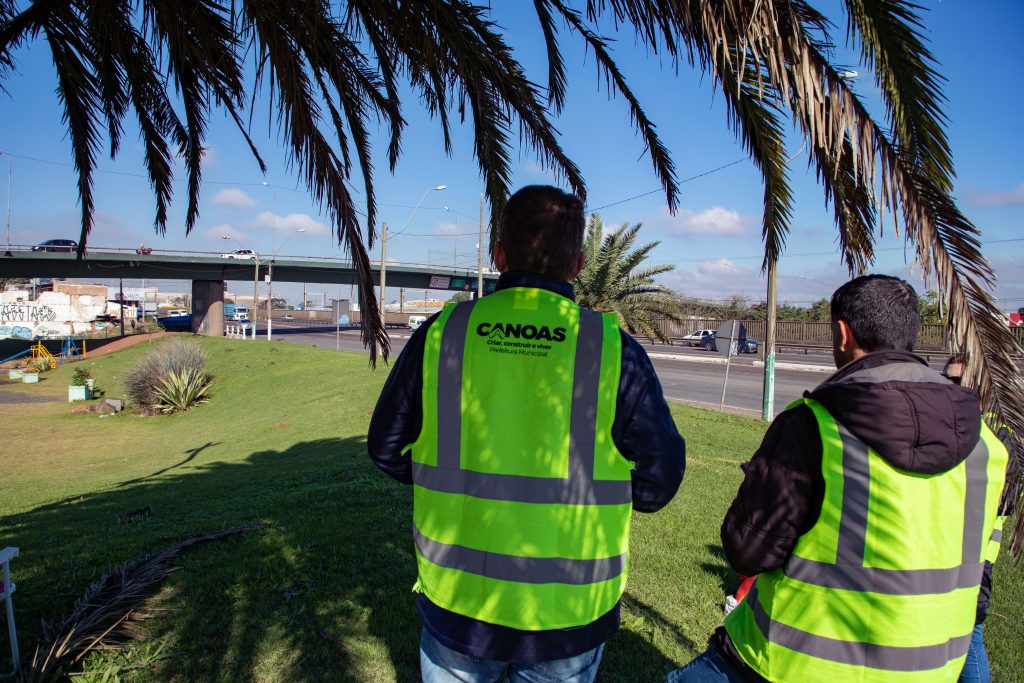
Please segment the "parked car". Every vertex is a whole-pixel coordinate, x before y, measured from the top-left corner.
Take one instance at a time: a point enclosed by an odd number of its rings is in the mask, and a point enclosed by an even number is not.
[[[256,254],[253,250],[247,249],[242,249],[227,253],[220,254],[220,258],[247,260],[251,260],[256,258]]]
[[[286,314],[282,316],[283,321],[284,320],[293,320],[294,318],[294,316],[290,314]]]
[[[410,329],[415,330],[422,324],[426,321],[427,317],[420,315],[413,315],[408,317],[408,325]]]
[[[741,338],[737,346],[737,353],[757,354],[759,349],[759,340],[752,338]],[[700,346],[705,350],[717,352],[717,333],[713,332]]]
[[[703,347],[707,337],[714,337],[715,333],[715,330],[706,330],[697,330],[688,335],[684,336],[681,341],[689,346],[699,346]]]
[[[78,243],[74,240],[60,239],[50,239],[32,247],[32,252],[71,252],[76,251],[78,247]]]
[[[191,312],[187,309],[172,309],[167,312],[167,317],[181,317],[190,316]]]

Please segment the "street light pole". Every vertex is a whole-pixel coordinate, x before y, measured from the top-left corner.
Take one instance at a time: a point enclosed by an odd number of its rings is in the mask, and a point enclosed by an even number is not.
[[[385,222],[382,226],[382,242],[381,257],[380,280],[380,309],[382,322],[386,324],[385,301],[386,258],[386,247],[388,238],[387,233],[387,226]],[[428,194],[433,191],[442,191],[446,189],[447,185],[437,185],[437,186],[429,188],[422,194],[412,213],[400,230],[393,235],[392,238],[402,234],[411,222]]]
[[[267,281],[268,285],[267,318],[267,337],[268,341],[272,341],[272,304],[273,300],[272,291],[272,270],[276,261],[277,251],[276,239],[275,238],[273,251],[271,259],[268,265]],[[293,229],[285,239],[280,246],[282,248],[295,233],[301,233],[306,231],[305,227],[304,228]]]

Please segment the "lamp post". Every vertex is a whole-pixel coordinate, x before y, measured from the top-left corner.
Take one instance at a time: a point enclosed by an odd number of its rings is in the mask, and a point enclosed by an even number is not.
[[[266,279],[268,286],[267,315],[267,340],[272,341],[272,274],[273,266],[275,262],[278,248],[282,248],[291,236],[297,233],[305,232],[306,228],[293,229],[280,245],[276,245],[276,239],[271,259],[268,265],[268,269]]]
[[[382,241],[380,275],[380,313],[382,322],[386,326],[385,297],[386,265],[386,250],[388,237],[387,230],[387,223],[382,223]],[[446,189],[447,185],[437,185],[437,186],[429,188],[423,193],[413,211],[400,230],[392,235],[392,239],[403,233],[414,217],[428,194],[433,191],[442,191]]]

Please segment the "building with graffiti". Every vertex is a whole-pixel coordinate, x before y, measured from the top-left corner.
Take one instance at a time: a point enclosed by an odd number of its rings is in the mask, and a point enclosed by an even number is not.
[[[110,323],[111,319],[120,319],[122,312],[126,320],[135,319],[137,311],[134,305],[122,306],[120,302],[110,301],[108,286],[80,283],[54,282],[51,291],[37,291],[34,298],[31,289],[11,289],[0,293],[0,339],[11,338],[27,339],[61,337],[92,334]]]

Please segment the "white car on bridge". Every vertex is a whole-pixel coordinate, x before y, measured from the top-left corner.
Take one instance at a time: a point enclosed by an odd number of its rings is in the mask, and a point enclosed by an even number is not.
[[[241,249],[230,253],[224,253],[220,254],[220,258],[233,259],[250,260],[255,259],[257,255],[253,250],[245,249]]]

